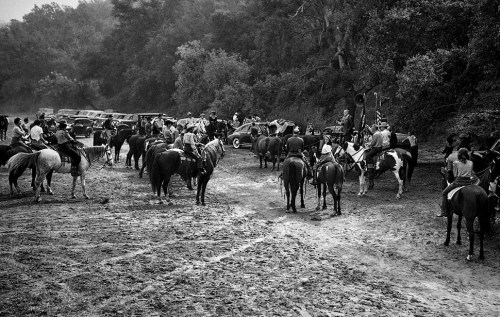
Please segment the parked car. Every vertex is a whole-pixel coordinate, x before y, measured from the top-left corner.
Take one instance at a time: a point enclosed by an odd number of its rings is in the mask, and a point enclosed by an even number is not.
[[[73,109],[60,109],[55,116],[56,120],[59,121],[63,119],[68,119],[69,117],[77,115],[80,111],[81,110]]]
[[[336,138],[339,140],[340,140],[343,134],[343,127],[341,126],[329,126],[324,128],[322,133],[330,135],[332,138]]]
[[[94,121],[88,118],[78,118],[76,119],[75,119],[73,125],[72,123],[71,129],[76,136],[82,136],[88,137],[92,134],[93,130]]]
[[[228,144],[232,144],[235,149],[239,148],[242,144],[247,143],[251,143],[250,130],[252,123],[246,123],[235,129],[233,133],[229,135],[227,140]],[[259,129],[259,135],[263,134],[268,136],[269,132],[268,127],[268,122],[257,122],[256,125]]]

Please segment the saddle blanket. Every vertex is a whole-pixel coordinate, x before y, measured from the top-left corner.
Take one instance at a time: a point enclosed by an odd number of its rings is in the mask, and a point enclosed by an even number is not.
[[[183,161],[192,162],[196,162],[196,159],[187,155],[186,154],[183,150],[179,149],[169,149],[169,151],[174,151],[178,152],[181,156],[181,162]]]
[[[449,200],[451,200],[456,193],[461,189],[465,187],[466,186],[461,186],[459,187],[458,187],[452,190],[448,193],[447,198]]]

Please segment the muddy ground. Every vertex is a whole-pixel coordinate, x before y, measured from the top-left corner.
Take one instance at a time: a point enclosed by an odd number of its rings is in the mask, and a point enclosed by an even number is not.
[[[463,245],[444,246],[446,220],[436,217],[440,192],[437,153],[421,151],[422,163],[416,169],[411,190],[399,200],[395,199],[397,185],[392,174],[383,174],[367,197],[357,198],[358,181],[354,172],[349,172],[343,189],[342,216],[313,221],[310,216],[316,205],[314,187],[307,185],[306,207],[297,214],[287,214],[278,178],[279,172],[258,168],[258,163],[246,148],[235,150],[226,145],[227,155],[220,163],[207,188],[207,206],[195,206],[194,201],[195,192],[187,190],[180,180],[175,181],[175,196],[170,203],[160,205],[154,197],[147,177],[139,180],[137,171],[125,168],[124,163],[127,144],[122,149],[122,163],[100,170],[98,163],[92,167],[86,180],[91,200],[85,200],[77,186],[77,199],[70,199],[71,177],[67,174],[55,174],[53,180],[54,196],[42,195],[43,203],[35,204],[27,172],[19,181],[24,190],[21,197],[9,198],[6,167],[0,167],[0,316],[380,316],[500,316],[500,237],[494,234],[485,241],[485,261],[478,261],[478,240],[474,261],[466,262],[468,241],[463,230]],[[452,241],[457,237],[454,225]]]

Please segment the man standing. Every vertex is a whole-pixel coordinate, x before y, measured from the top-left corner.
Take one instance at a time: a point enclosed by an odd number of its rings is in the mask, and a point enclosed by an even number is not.
[[[255,152],[257,151],[257,140],[259,136],[259,128],[257,127],[255,122],[252,122],[250,130],[251,143],[251,147],[250,152]],[[257,153],[253,153],[255,154]]]
[[[375,156],[382,151],[382,145],[383,143],[382,136],[376,124],[374,124],[371,129],[373,134],[371,142],[367,147],[366,154],[366,159],[369,181],[369,189],[373,188],[374,182],[373,184],[374,176],[374,156]]]
[[[104,123],[103,126],[104,124],[105,133],[107,137],[107,146],[110,146],[112,136],[115,134],[116,134],[116,128],[113,121],[114,117],[113,114],[109,114],[107,119]]]
[[[353,118],[349,113],[349,110],[345,109],[347,110],[344,110],[344,114],[339,123],[342,125],[343,129],[343,141],[345,142],[349,142],[351,141],[354,127],[354,123]]]

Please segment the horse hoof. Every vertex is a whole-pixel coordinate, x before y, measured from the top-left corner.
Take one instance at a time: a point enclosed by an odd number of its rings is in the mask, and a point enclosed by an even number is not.
[[[41,188],[40,191],[41,192],[45,193],[46,192],[45,188]],[[34,190],[35,190],[35,189],[34,188]]]
[[[467,261],[471,261],[472,259],[472,255],[468,255],[467,257]]]
[[[327,210],[327,208],[328,207],[324,206],[323,205],[322,210]]]

